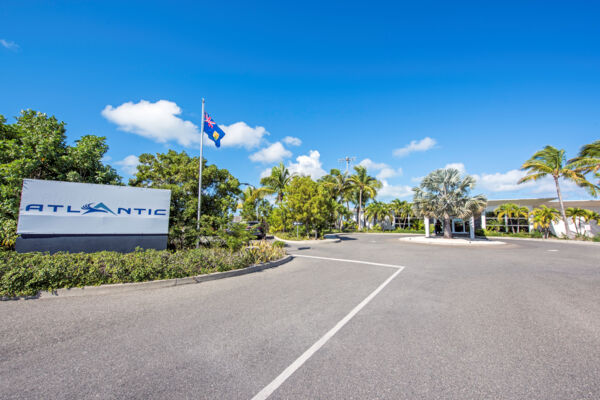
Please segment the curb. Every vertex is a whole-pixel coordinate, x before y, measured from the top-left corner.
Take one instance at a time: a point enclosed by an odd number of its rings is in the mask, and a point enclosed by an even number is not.
[[[272,268],[277,267],[290,261],[294,257],[287,255],[278,260],[235,270],[226,271],[189,277],[142,282],[111,284],[96,286],[89,286],[58,289],[51,292],[47,291],[41,292],[36,296],[26,296],[9,298],[3,297],[2,300],[41,299],[64,297],[78,297],[130,292],[145,289],[153,289],[200,283],[253,273]]]
[[[587,245],[596,246],[600,246],[600,242],[584,241],[575,240],[555,239],[528,238],[509,237],[495,236],[486,236],[490,239],[510,240],[533,241],[541,243],[549,243],[564,244]]]
[[[415,233],[395,232],[342,232],[344,233],[339,233],[335,235],[396,235],[411,236],[424,235],[424,233]]]
[[[502,241],[493,240],[475,239],[474,240],[468,239],[452,238],[454,239],[432,238],[427,238],[420,236],[416,237],[402,237],[397,240],[408,243],[421,244],[427,245],[448,246],[459,246],[468,247],[472,246],[476,247],[495,246],[502,245],[506,243]]]
[[[275,240],[283,242],[288,244],[299,245],[319,244],[330,243],[336,243],[341,242],[341,239],[336,235],[324,235],[329,237],[324,239],[318,240],[304,240],[298,241],[290,240],[286,240],[273,236]]]

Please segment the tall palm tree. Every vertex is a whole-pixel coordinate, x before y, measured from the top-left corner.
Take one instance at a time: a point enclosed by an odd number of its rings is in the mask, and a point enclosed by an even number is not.
[[[377,190],[381,188],[382,184],[375,178],[369,175],[366,168],[362,166],[354,166],[355,174],[349,177],[349,179],[352,187],[358,192],[357,215],[357,222],[360,230],[362,226],[360,218],[364,195],[373,198],[377,195]]]
[[[559,211],[554,208],[550,208],[544,205],[539,208],[532,209],[531,215],[533,219],[533,225],[535,229],[539,229],[541,230],[546,240],[549,236],[549,229],[552,223],[559,221]]]
[[[581,172],[585,174],[589,173],[593,173],[598,180],[600,185],[600,139],[595,141],[582,147],[577,157],[568,162],[573,165]],[[590,193],[595,196],[599,193],[591,187]]]
[[[336,200],[340,204],[346,200],[346,208],[348,208],[348,195],[352,188],[351,184],[348,177],[347,173],[342,173],[337,169],[331,169],[329,174],[320,179],[324,186],[332,190],[332,192]],[[341,230],[343,219],[343,215],[346,213],[341,212],[339,215],[339,225]]]
[[[262,178],[260,182],[263,187],[258,189],[258,190],[268,194],[276,194],[277,196],[276,202],[280,204],[283,199],[284,195],[284,191],[286,187],[290,182],[293,176],[281,161],[278,166],[274,166],[271,171],[271,175],[266,177]]]
[[[527,171],[527,175],[519,180],[518,184],[530,181],[536,181],[550,175],[554,180],[560,206],[560,210],[567,236],[572,237],[568,224],[558,178],[563,178],[574,182],[578,185],[593,190],[594,185],[587,181],[583,173],[577,169],[575,165],[566,162],[565,150],[556,148],[548,145],[541,150],[537,152],[521,166],[521,170]]]
[[[570,207],[566,209],[566,216],[571,218],[575,227],[577,235],[581,235],[581,220],[582,218],[587,221],[587,219],[589,216],[588,210],[580,208],[574,207]]]
[[[452,238],[452,234],[451,221],[453,217],[463,218],[468,218],[484,210],[488,200],[482,195],[470,196],[470,191],[475,187],[475,179],[470,176],[461,177],[461,173],[457,169],[451,168],[446,169],[439,169],[432,172],[423,179],[419,187],[413,188],[414,195],[413,204],[413,210],[419,216],[423,217],[436,218],[444,221],[444,237],[448,238]]]

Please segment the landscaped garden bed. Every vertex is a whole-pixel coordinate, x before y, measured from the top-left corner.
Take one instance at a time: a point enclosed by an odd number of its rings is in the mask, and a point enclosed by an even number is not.
[[[42,291],[50,291],[61,288],[65,288],[148,281],[166,279],[180,278],[243,268],[256,264],[277,260],[285,256],[285,250],[280,246],[274,246],[266,242],[257,242],[253,246],[236,251],[223,248],[205,248],[174,251],[141,250],[126,254],[113,252],[83,253],[29,253],[21,254],[11,251],[0,251],[0,296],[6,297],[23,296],[33,296]]]

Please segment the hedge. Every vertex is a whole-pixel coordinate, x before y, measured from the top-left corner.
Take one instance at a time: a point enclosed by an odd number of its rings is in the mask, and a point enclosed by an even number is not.
[[[222,248],[205,248],[176,251],[139,250],[131,253],[102,252],[94,253],[57,253],[52,255],[45,253],[29,253],[21,254],[10,251],[0,251],[0,296],[6,297],[23,296],[35,296],[41,291],[49,291],[64,288],[178,278],[236,269],[281,258],[286,254],[283,249],[264,242],[252,247],[233,252]]]

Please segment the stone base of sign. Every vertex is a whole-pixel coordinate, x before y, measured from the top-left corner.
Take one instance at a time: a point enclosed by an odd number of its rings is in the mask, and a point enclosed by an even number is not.
[[[35,252],[44,252],[55,253],[61,251],[74,253],[83,252],[88,253],[102,251],[113,251],[125,253],[134,251],[138,247],[145,249],[165,250],[167,246],[167,235],[156,234],[150,235],[69,235],[63,234],[59,235],[21,235],[17,240],[15,246],[16,251],[20,253]]]

